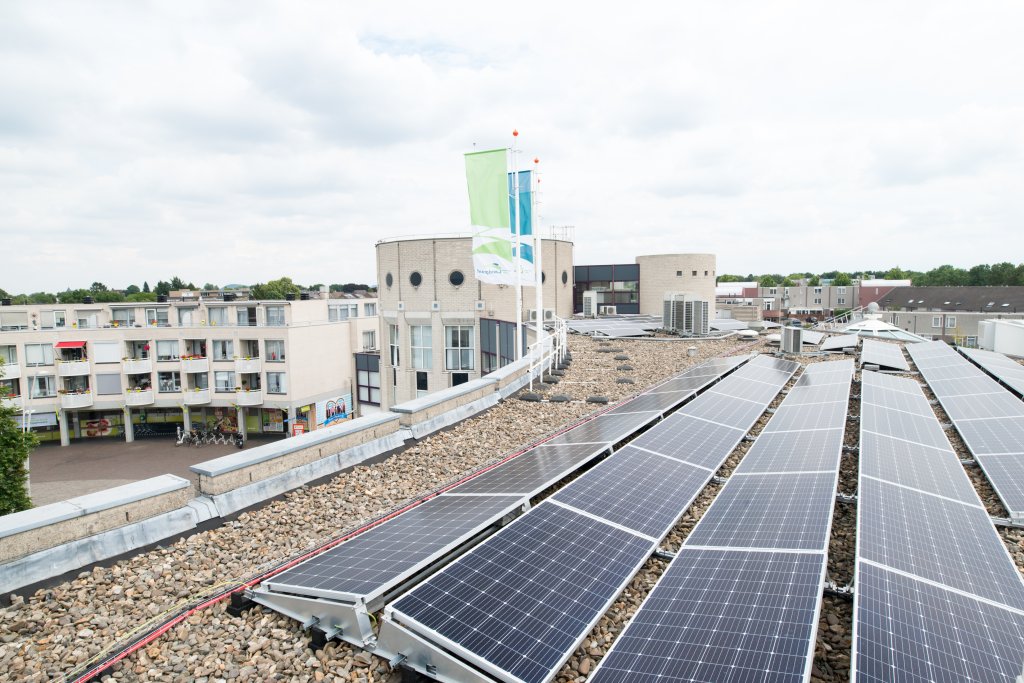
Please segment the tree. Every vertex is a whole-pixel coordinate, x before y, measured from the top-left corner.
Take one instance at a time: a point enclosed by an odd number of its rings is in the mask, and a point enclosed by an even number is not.
[[[156,294],[152,292],[135,292],[137,293],[130,294],[125,297],[125,301],[134,302],[156,302]]]
[[[781,286],[786,287],[795,287],[796,283],[789,277],[785,277],[781,282]]]
[[[834,286],[852,286],[852,280],[850,276],[846,273],[838,272],[833,279],[832,284]]]
[[[909,278],[909,273],[903,270],[898,266],[889,269],[889,270],[884,273],[883,278],[889,280],[903,280]]]
[[[195,287],[191,283],[187,284],[180,278],[176,276],[173,276],[169,284],[170,290],[177,290],[192,289]]]
[[[774,276],[770,275],[763,275],[759,281],[759,287],[777,287],[778,282]]]
[[[10,298],[10,294],[1,288],[0,289],[0,298]]]
[[[988,284],[999,286],[1007,286],[1019,284],[1016,277],[1017,267],[1013,264],[1009,262],[1003,262],[992,265],[990,271],[990,279]]]
[[[94,301],[102,303],[106,303],[123,302],[125,298],[120,292],[107,290],[109,291],[100,291],[94,293]]]
[[[104,284],[100,282],[94,282],[90,287],[90,291],[95,294],[96,293],[109,291],[109,288]]]
[[[808,285],[815,287],[820,286],[820,280],[819,276],[815,275],[811,275],[808,280]]]
[[[127,287],[124,291],[125,295],[130,295],[138,293],[141,291],[139,287],[133,284]]]
[[[83,303],[85,297],[93,295],[89,290],[81,289],[72,290],[67,288],[65,291],[58,294],[58,299],[60,303]]]
[[[215,291],[219,289],[220,288],[216,285],[208,282],[204,284],[202,289],[205,291]]]
[[[147,293],[151,292],[150,287],[148,284],[148,281],[144,281],[142,292]]]
[[[746,281],[739,275],[724,274],[717,277],[717,282],[721,283],[740,282]]]
[[[26,463],[32,450],[38,442],[35,435],[30,432],[23,432],[13,418],[18,410],[5,404],[0,404],[0,516],[29,509],[33,506],[28,495],[26,484],[27,474]],[[0,359],[0,377],[3,377],[3,361]]]
[[[153,291],[158,295],[162,295],[164,296],[168,295],[171,289],[171,284],[167,282],[163,281],[158,281]]]
[[[271,280],[264,284],[258,283],[251,286],[250,291],[250,298],[257,300],[278,300],[285,299],[288,294],[298,295],[301,290],[289,277],[283,277],[276,280]]]

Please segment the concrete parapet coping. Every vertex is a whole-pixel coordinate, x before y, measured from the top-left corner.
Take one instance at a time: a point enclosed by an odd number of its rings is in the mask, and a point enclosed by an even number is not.
[[[498,381],[504,380],[530,368],[532,359],[527,356],[520,359],[493,371],[487,375],[487,378],[492,378]]]
[[[410,414],[423,411],[460,397],[480,390],[486,387],[497,384],[498,380],[489,375],[488,376],[435,392],[425,396],[392,406],[390,410],[395,413]]]
[[[52,504],[0,517],[0,538],[6,537],[121,506],[191,487],[191,483],[186,479],[172,474],[165,474],[159,476],[119,486]]]
[[[209,477],[215,477],[262,463],[333,440],[368,429],[380,426],[399,419],[396,414],[380,413],[350,420],[338,425],[331,426],[286,439],[189,466],[191,471]]]

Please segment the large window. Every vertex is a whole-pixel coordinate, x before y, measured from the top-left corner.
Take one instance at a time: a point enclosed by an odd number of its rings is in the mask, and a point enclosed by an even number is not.
[[[40,398],[53,397],[57,395],[56,378],[52,376],[36,376],[30,379],[31,398]]]
[[[285,311],[284,306],[266,306],[266,326],[285,326]]]
[[[421,369],[428,370],[432,368],[432,329],[430,325],[412,325],[410,328],[410,339],[412,359],[412,367],[416,369]]]
[[[416,377],[416,396],[419,397],[423,396],[429,393],[428,382],[428,373],[424,371],[418,371],[415,373]]]
[[[376,303],[364,303],[364,315],[367,317],[371,317],[377,315],[377,307]]]
[[[287,392],[286,373],[280,372],[267,372],[267,393],[274,394],[283,394]]]
[[[213,340],[213,361],[225,361],[230,360],[234,357],[233,344],[233,340]]]
[[[171,371],[169,372],[158,372],[158,391],[161,393],[181,392],[180,373],[177,371]]]
[[[221,326],[229,325],[228,309],[226,306],[208,307],[208,321],[210,325]]]
[[[266,353],[265,360],[272,362],[282,362],[286,360],[285,351],[285,344],[283,340],[265,340],[265,347]]]
[[[4,365],[15,365],[18,363],[17,356],[17,347],[13,345],[0,346],[0,361],[2,361]]]
[[[32,366],[53,365],[54,361],[54,349],[52,345],[48,344],[25,344],[25,362],[27,366]]]
[[[946,316],[945,325],[946,329],[952,329],[956,328],[956,316]]]
[[[446,370],[474,370],[474,328],[470,326],[445,326],[446,350]]]
[[[360,403],[380,405],[380,356],[375,354],[355,354],[357,377],[357,396]]]
[[[942,321],[941,316],[933,316],[932,321],[931,328],[942,328]]]
[[[178,317],[179,325],[185,327],[190,327],[196,324],[197,318],[196,313],[198,308],[194,307],[180,307],[177,309],[178,313]]]
[[[497,321],[484,319],[481,319],[480,325],[481,345],[481,370],[482,374],[487,374],[498,369],[498,337],[497,335],[498,325]]]
[[[168,314],[168,309],[163,307],[159,308],[146,308],[146,322],[150,325],[165,327],[169,325]]]
[[[12,398],[21,396],[20,379],[4,380],[0,378],[0,396],[6,396]]]
[[[116,395],[122,393],[121,374],[97,374],[95,386],[97,395]]]
[[[157,340],[156,345],[157,361],[172,361],[179,360],[179,344],[178,340]]]
[[[398,367],[400,358],[399,349],[399,330],[398,325],[389,324],[389,339],[390,365],[393,367]]]
[[[77,327],[80,329],[98,328],[98,310],[82,310],[76,312]]]
[[[114,308],[112,311],[112,321],[118,325],[116,326],[132,326],[135,322],[135,309],[131,308]]]
[[[362,346],[363,350],[376,350],[376,332],[372,330],[362,332]]]
[[[231,371],[215,371],[215,392],[235,392],[235,373]]]
[[[120,363],[122,356],[120,343],[116,341],[96,341],[91,343],[93,361],[98,364],[113,363]]]
[[[63,310],[45,310],[40,312],[40,325],[42,329],[47,329],[62,328],[66,327],[66,312]]]

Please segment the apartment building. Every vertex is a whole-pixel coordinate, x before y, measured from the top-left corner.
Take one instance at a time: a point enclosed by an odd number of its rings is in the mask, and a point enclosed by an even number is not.
[[[383,348],[379,369],[382,376],[381,403],[383,408],[478,378],[514,360],[515,356],[516,305],[515,286],[482,283],[474,275],[471,236],[383,240],[376,245]],[[565,240],[542,239],[543,316],[572,317],[573,243]],[[518,314],[524,321],[536,317],[536,288],[523,286],[522,310]],[[530,341],[524,331],[523,348]]]
[[[942,340],[970,347],[978,346],[981,330],[980,323],[984,321],[1006,319],[1024,319],[1024,286],[1000,286],[996,287],[978,286],[946,287],[939,286],[919,287],[908,286],[894,288],[876,302],[885,311],[884,317],[889,323],[921,336],[935,340]]]
[[[685,293],[710,304],[710,314],[714,317],[715,303],[716,255],[680,253],[636,256],[635,263],[575,266],[574,313],[582,313],[584,291],[596,292],[598,307],[614,306],[616,314],[633,314],[662,315],[665,297],[669,294]]]
[[[22,418],[42,440],[59,440],[66,446],[71,439],[122,435],[130,441],[139,433],[165,432],[199,423],[250,433],[292,433],[311,430],[364,409],[372,412],[375,387],[379,404],[379,373],[356,373],[360,355],[378,353],[377,299],[347,295],[341,299],[304,295],[298,300],[266,301],[239,300],[230,294],[215,300],[208,297],[163,297],[157,302],[0,306],[1,400],[22,410]]]

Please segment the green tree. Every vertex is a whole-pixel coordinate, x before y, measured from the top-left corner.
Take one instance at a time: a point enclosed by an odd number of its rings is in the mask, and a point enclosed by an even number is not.
[[[884,273],[883,278],[889,280],[901,280],[909,278],[909,273],[903,270],[898,266],[889,269],[889,270]]]
[[[153,292],[135,292],[137,293],[130,294],[125,297],[125,301],[134,302],[156,302],[156,294]]]
[[[774,287],[778,285],[778,280],[774,276],[770,275],[765,275],[760,278],[759,283],[759,287]]]
[[[846,273],[838,272],[833,279],[832,284],[834,286],[852,286],[852,278]]]
[[[158,295],[168,295],[171,290],[171,284],[167,282],[163,281],[158,281],[153,291]],[[144,289],[143,291],[148,291]]]
[[[293,294],[297,296],[301,291],[300,287],[292,282],[291,278],[287,277],[283,277],[276,280],[271,280],[264,284],[258,283],[251,286],[250,291],[250,295],[252,299],[261,300],[278,300],[285,299],[288,294]]]
[[[10,298],[10,294],[1,288],[0,289],[0,298]]]
[[[781,281],[781,286],[786,287],[793,287],[797,286],[794,280],[787,276],[787,277],[783,278],[782,283]]]
[[[37,292],[28,295],[29,303],[34,304],[52,304],[57,302],[55,295],[47,292]]]
[[[144,281],[142,292],[146,293],[150,293],[150,286],[148,285],[148,281]]]
[[[83,303],[85,296],[91,296],[91,292],[89,290],[81,289],[71,290],[73,289],[68,289],[58,294],[59,303]]]
[[[219,289],[220,288],[216,285],[211,283],[205,283],[202,289],[205,291],[214,291]]]
[[[35,435],[30,432],[23,432],[13,418],[18,410],[5,404],[0,404],[0,516],[29,509],[32,505],[27,489],[27,472],[26,463],[32,450],[37,443]],[[0,377],[3,377],[3,361],[0,359]]]
[[[94,301],[101,303],[108,303],[123,302],[125,299],[124,295],[116,291],[111,291],[106,291],[94,292]]]
[[[109,291],[109,288],[104,284],[100,282],[94,282],[90,287],[90,291],[95,294],[96,293]]]
[[[724,274],[717,277],[717,282],[721,283],[740,282],[746,281],[739,275]]]
[[[171,280],[169,284],[170,290],[177,290],[194,289],[194,285],[191,283],[186,284],[180,277],[174,276]]]
[[[993,264],[990,269],[990,277],[989,284],[999,286],[1007,286],[1019,284],[1017,277],[1017,268],[1013,263],[1007,262],[1000,262],[1002,263]]]
[[[141,292],[140,288],[136,285],[132,284],[127,287],[124,291],[125,295],[130,295],[135,294]]]
[[[820,280],[819,276],[815,275],[811,275],[808,279],[808,285],[816,287],[820,285]]]

